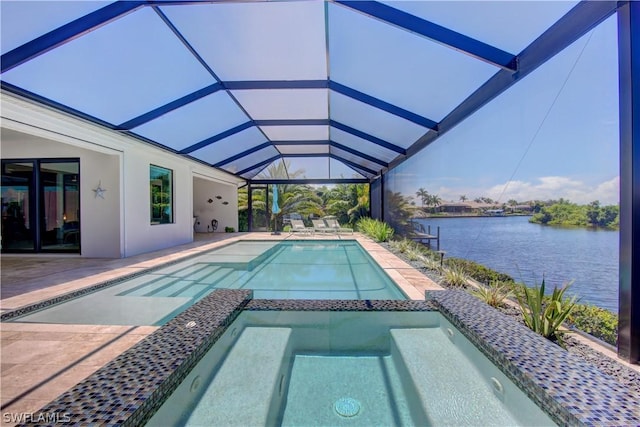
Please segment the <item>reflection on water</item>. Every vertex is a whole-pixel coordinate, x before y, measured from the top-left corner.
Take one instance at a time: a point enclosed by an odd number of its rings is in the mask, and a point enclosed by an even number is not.
[[[441,249],[447,252],[446,257],[459,257],[469,259],[510,275],[515,279],[530,284],[541,282],[543,275],[548,286],[561,285],[568,281],[574,281],[570,291],[580,296],[582,303],[591,303],[618,313],[618,285],[619,231],[551,227],[528,223],[528,217],[477,217],[475,218],[431,218],[416,220],[425,225],[441,226]]]

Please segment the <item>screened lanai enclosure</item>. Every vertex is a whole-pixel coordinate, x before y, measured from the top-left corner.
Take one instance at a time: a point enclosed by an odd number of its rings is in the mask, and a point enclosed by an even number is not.
[[[432,182],[455,172],[455,156],[479,150],[475,167],[497,168],[489,159],[517,145],[514,138],[498,131],[525,117],[541,129],[546,117],[532,118],[523,106],[547,90],[560,93],[582,54],[591,48],[598,62],[608,62],[615,82],[600,92],[585,84],[601,102],[619,159],[620,242],[620,327],[619,356],[635,362],[640,356],[640,280],[638,276],[640,231],[640,106],[639,73],[640,3],[623,1],[290,1],[186,1],[160,0],[111,2],[77,1],[2,1],[2,92],[4,100],[24,100],[107,130],[138,149],[157,148],[169,158],[184,158],[198,166],[222,171],[248,190],[289,183],[312,184],[361,183],[370,185],[371,216],[387,221],[394,212],[406,175],[428,176]],[[588,124],[603,117],[585,117],[577,97],[559,122],[571,125],[590,151]],[[608,34],[601,45],[590,40],[598,31]],[[567,54],[569,66],[564,72],[554,67]],[[479,137],[488,126],[499,133],[492,138]],[[263,173],[272,166],[284,172],[276,177]],[[534,139],[527,137],[519,152],[526,153]],[[519,155],[508,160],[510,170],[519,164]],[[504,113],[515,109],[522,113],[517,118]],[[552,76],[560,77],[558,85],[552,88]],[[553,96],[542,104],[556,106]],[[11,121],[30,121],[29,114]],[[526,85],[537,80],[541,89]],[[549,150],[563,146],[556,140]],[[71,164],[76,156],[64,155]],[[179,171],[170,179],[181,180]],[[455,145],[464,138],[468,145]],[[158,164],[159,155],[148,163]]]

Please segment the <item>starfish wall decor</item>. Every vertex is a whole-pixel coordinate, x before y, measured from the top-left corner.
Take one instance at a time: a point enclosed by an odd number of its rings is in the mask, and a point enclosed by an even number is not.
[[[99,198],[105,199],[104,194],[107,190],[101,187],[101,182],[100,180],[98,185],[95,189],[91,190],[95,193],[95,198],[101,197]]]

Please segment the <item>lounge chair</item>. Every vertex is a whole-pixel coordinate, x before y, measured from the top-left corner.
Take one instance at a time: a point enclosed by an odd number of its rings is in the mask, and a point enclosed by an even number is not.
[[[290,230],[290,234],[294,232],[311,233],[314,231],[313,227],[306,227],[302,220],[291,219],[290,222],[291,226]]]
[[[342,232],[348,232],[352,234],[353,234],[353,230],[352,228],[342,227],[336,219],[330,218],[325,218],[324,221],[326,224],[328,229],[333,230],[339,233]]]
[[[333,232],[336,230],[331,229],[327,226],[323,220],[319,219],[312,219],[313,227],[314,232],[321,232],[325,233],[329,232]]]

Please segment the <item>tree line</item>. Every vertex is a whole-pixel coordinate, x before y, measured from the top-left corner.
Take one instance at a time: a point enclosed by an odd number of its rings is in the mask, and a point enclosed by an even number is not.
[[[594,201],[586,205],[579,205],[563,199],[562,199],[548,206],[541,207],[539,211],[530,218],[529,222],[547,225],[571,226],[582,227],[593,227],[619,229],[619,205],[612,205],[602,206],[598,200]]]

